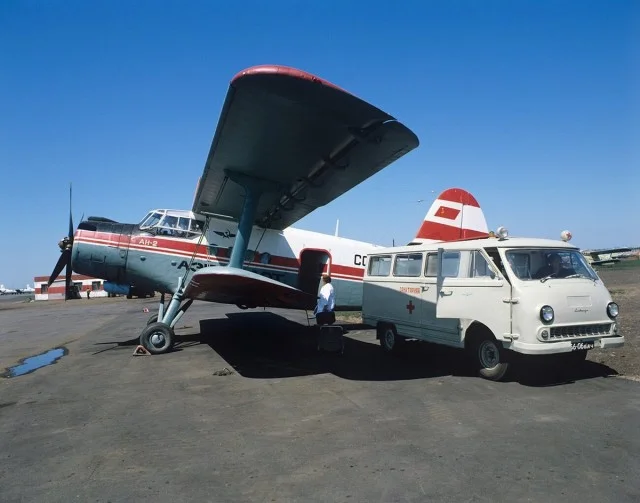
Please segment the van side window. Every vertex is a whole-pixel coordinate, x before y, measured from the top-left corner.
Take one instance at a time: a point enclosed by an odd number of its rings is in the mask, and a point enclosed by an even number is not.
[[[479,251],[473,251],[471,256],[470,271],[469,277],[495,277],[495,274],[490,267],[486,260],[483,256]]]
[[[442,256],[442,277],[457,277],[459,269],[460,261],[460,252],[454,251],[449,252],[445,251]]]
[[[436,277],[438,270],[438,258],[437,253],[428,253],[425,266],[425,277]]]
[[[394,276],[413,277],[417,277],[421,275],[422,267],[422,261],[423,257],[421,253],[415,253],[411,254],[397,254],[393,272]]]
[[[368,274],[371,276],[388,276],[390,272],[391,268],[391,258],[390,254],[385,256],[376,256],[370,257],[369,262],[369,267]]]

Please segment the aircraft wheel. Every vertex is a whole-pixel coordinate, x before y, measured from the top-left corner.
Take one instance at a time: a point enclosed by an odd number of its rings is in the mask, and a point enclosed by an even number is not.
[[[149,324],[142,332],[140,339],[140,344],[152,354],[162,354],[168,352],[173,348],[175,341],[175,334],[172,328],[162,323],[155,322]]]
[[[158,314],[154,314],[148,319],[147,324],[148,325],[153,324],[151,323],[156,323],[158,320]]]

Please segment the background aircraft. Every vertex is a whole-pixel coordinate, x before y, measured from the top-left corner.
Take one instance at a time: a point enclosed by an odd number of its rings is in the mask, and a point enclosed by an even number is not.
[[[16,292],[19,294],[31,293],[35,293],[35,289],[28,284],[27,284],[25,288],[21,289],[16,289]]]
[[[7,288],[2,284],[0,286],[0,294],[3,295],[15,294],[17,293],[16,290],[9,289]]]
[[[626,256],[632,252],[632,249],[628,247],[621,247],[617,248],[613,248],[596,250],[583,250],[582,253],[586,258],[589,263],[593,266],[602,265],[610,265],[619,262],[622,257]]]
[[[66,267],[66,284],[69,291],[71,270],[118,284],[135,284],[162,293],[158,314],[152,316],[139,341],[151,353],[169,352],[176,338],[172,329],[194,300],[234,304],[242,308],[267,307],[314,309],[321,273],[328,272],[334,279],[338,309],[361,308],[361,283],[367,254],[378,245],[291,228],[291,224],[332,200],[418,146],[416,135],[389,115],[318,77],[287,67],[261,66],[242,71],[232,79],[203,174],[197,185],[192,210],[153,210],[137,224],[125,224],[94,216],[80,223],[74,234],[71,213],[68,236],[59,242],[62,254],[49,280],[51,284]],[[165,307],[165,294],[171,294],[171,301]]]

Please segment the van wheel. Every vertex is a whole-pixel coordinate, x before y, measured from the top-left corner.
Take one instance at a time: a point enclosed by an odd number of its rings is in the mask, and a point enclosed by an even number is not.
[[[497,381],[501,380],[505,375],[509,368],[509,364],[505,359],[505,353],[500,343],[492,338],[484,338],[475,345],[476,362],[478,366],[480,375],[485,378],[490,380]]]
[[[396,330],[393,325],[383,325],[378,327],[378,336],[380,340],[381,347],[384,352],[397,352],[401,347],[404,340],[400,335],[399,337]]]

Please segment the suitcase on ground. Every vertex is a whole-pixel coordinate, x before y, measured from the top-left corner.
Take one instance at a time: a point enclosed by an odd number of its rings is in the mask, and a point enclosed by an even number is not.
[[[318,343],[317,347],[319,351],[322,350],[332,352],[338,352],[342,354],[344,351],[344,332],[342,327],[338,325],[323,325],[318,327]]]

